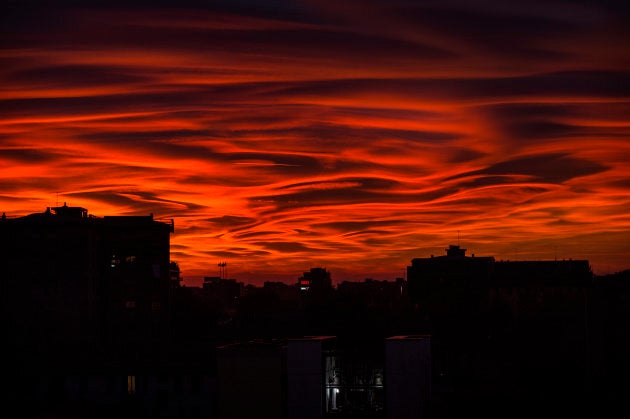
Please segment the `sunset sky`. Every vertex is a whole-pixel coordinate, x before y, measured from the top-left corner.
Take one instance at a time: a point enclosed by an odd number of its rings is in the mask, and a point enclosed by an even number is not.
[[[157,219],[175,219],[170,258],[179,263],[186,285],[199,285],[203,276],[219,276],[218,263],[226,261],[228,277],[261,285],[264,280],[294,281],[312,267],[327,267],[335,281],[400,278],[412,258],[444,254],[444,248],[459,241],[471,253],[506,260],[588,259],[597,275],[630,268],[630,10],[624,2],[588,1],[340,0],[294,1],[145,1],[130,7],[126,1],[60,1],[41,8],[36,1],[4,1],[0,11],[0,211],[14,217],[42,211],[58,203],[86,207],[93,216],[154,214]]]

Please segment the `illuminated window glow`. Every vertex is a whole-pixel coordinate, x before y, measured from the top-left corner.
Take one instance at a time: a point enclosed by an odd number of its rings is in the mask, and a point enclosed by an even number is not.
[[[135,395],[136,391],[136,377],[131,375],[127,377],[127,390],[129,395]]]

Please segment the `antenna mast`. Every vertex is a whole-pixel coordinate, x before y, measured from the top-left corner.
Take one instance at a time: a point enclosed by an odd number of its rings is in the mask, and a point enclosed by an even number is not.
[[[227,263],[225,262],[220,262],[219,264],[218,262],[220,278],[222,279],[226,279],[226,267]]]

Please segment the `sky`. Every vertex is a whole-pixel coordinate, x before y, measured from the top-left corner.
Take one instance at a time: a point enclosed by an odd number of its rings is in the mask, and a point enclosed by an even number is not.
[[[627,2],[563,1],[368,0],[268,1],[51,1],[7,0],[0,7],[0,210],[10,217],[26,215],[57,205],[82,206],[95,216],[154,214],[155,219],[174,220],[170,258],[179,264],[186,285],[200,285],[203,276],[219,276],[219,263],[226,262],[226,276],[248,283],[279,280],[291,283],[312,267],[326,267],[335,281],[402,278],[412,258],[443,254],[449,244],[460,244],[473,254],[504,260],[588,259],[597,275],[630,268],[630,9]]]

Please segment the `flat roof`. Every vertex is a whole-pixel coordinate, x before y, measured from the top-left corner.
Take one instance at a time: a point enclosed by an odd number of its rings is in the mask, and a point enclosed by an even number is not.
[[[334,339],[337,337],[335,336],[322,335],[320,336],[306,336],[299,338],[291,338],[288,340],[293,341],[308,341],[325,340]]]
[[[421,335],[402,335],[392,336],[385,339],[387,340],[419,340],[426,339],[431,337],[432,336],[428,334],[425,334]]]

